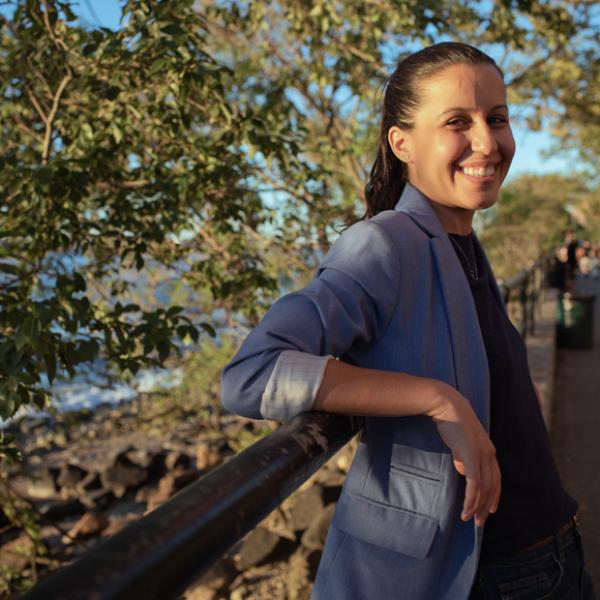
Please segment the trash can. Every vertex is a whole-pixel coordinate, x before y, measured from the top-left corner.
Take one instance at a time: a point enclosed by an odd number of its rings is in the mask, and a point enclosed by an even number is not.
[[[573,295],[569,293],[565,293],[561,297],[558,304],[556,330],[556,342],[558,348],[583,349],[591,349],[593,345],[594,321],[594,307],[595,295]]]

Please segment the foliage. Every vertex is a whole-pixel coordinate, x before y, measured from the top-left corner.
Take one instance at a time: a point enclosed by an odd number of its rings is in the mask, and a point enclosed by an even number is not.
[[[219,393],[220,387],[219,382],[222,369],[229,361],[235,350],[235,346],[232,336],[224,334],[219,337],[218,342],[212,339],[204,339],[199,343],[198,348],[183,364],[183,375],[181,385],[171,395],[173,399],[189,408],[200,407],[210,407],[212,413],[218,417],[220,404]]]
[[[132,304],[128,298],[135,285],[135,274],[150,262],[163,266],[197,288],[250,314],[256,313],[257,297],[275,286],[250,235],[268,218],[251,183],[257,168],[246,149],[250,144],[271,159],[297,152],[283,117],[276,123],[270,106],[252,106],[241,96],[231,97],[232,71],[215,61],[206,50],[206,19],[194,9],[192,0],[124,3],[125,27],[115,33],[106,29],[86,30],[73,24],[75,18],[67,1],[20,1],[13,17],[0,22],[0,123],[3,145],[0,157],[2,206],[0,210],[0,418],[10,417],[21,404],[45,404],[48,386],[59,373],[73,374],[77,365],[100,357],[121,372],[135,373],[142,365],[162,363],[176,348],[175,337],[198,339],[198,328],[180,307]],[[210,331],[210,313],[198,324]]]
[[[37,563],[47,555],[47,550],[41,539],[40,533],[39,516],[28,501],[19,496],[7,480],[5,472],[0,471],[0,514],[4,515],[10,524],[26,534],[20,538],[20,542],[13,549],[29,566],[25,568],[17,568],[8,561],[0,566],[0,595],[7,594],[11,591],[23,591],[34,585],[37,580]]]
[[[491,3],[401,0],[344,3],[327,0],[294,0],[267,2],[169,0],[124,1],[122,27],[116,31],[79,27],[67,0],[18,0],[14,16],[0,18],[0,126],[3,140],[0,165],[0,417],[10,417],[20,405],[45,403],[49,385],[57,376],[73,374],[79,364],[99,359],[119,373],[135,373],[144,365],[164,363],[185,342],[196,343],[200,331],[252,325],[277,293],[306,281],[337,229],[360,214],[360,191],[372,160],[377,126],[377,90],[398,55],[437,39],[459,39],[479,45],[497,57],[506,72],[512,101],[533,126],[546,121],[558,124],[565,114],[578,129],[596,117],[591,102],[597,93],[597,29],[589,1],[504,1]],[[574,141],[586,143],[584,154],[596,156],[596,147],[579,135]],[[166,293],[144,294],[144,286]]]
[[[488,218],[493,225],[484,228],[480,237],[487,250],[497,276],[503,278],[507,278],[528,267],[541,255],[552,253],[554,248],[562,244],[566,230],[574,226],[571,214],[585,208],[590,198],[597,197],[597,191],[590,190],[578,177],[570,176],[548,175],[544,176],[526,175],[508,182],[502,189],[499,200],[493,209],[493,214]],[[580,223],[581,228],[588,224],[587,232],[598,226],[597,217],[593,217],[588,221]]]

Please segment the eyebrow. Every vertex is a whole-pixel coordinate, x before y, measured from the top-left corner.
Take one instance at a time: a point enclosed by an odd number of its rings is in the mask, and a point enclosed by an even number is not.
[[[445,110],[437,116],[441,117],[449,113],[454,112],[468,112],[473,109],[471,109],[463,107],[455,107]],[[505,104],[500,104],[493,107],[492,107],[491,111],[493,111],[499,109],[506,109],[508,113],[508,106]]]

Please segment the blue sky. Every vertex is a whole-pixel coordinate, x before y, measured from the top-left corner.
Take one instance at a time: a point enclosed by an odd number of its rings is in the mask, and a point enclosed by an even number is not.
[[[531,173],[568,172],[573,170],[573,160],[566,156],[555,156],[547,157],[543,156],[543,151],[549,149],[552,144],[552,137],[544,132],[535,132],[513,125],[513,131],[517,144],[517,151],[513,161],[509,178],[527,172]],[[113,29],[119,27],[121,12],[119,0],[80,0],[78,3],[74,2],[74,8],[79,15],[82,25],[107,27]]]

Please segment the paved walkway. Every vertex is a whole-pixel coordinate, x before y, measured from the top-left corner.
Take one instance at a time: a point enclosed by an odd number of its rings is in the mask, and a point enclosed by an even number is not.
[[[600,280],[578,282],[578,292],[596,294],[595,310],[594,347],[590,350],[558,349],[556,356],[556,382],[554,394],[554,408],[552,438],[555,455],[565,487],[579,503],[579,515],[582,526],[587,563],[595,582],[596,593],[600,598]]]

